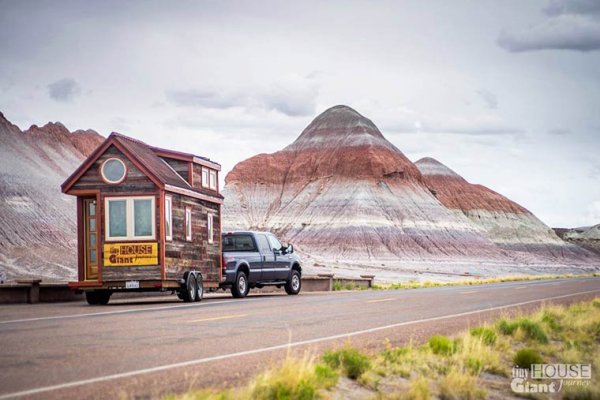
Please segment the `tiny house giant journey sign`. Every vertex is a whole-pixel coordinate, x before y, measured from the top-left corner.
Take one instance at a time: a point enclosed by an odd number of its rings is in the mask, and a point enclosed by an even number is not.
[[[157,242],[148,242],[146,243],[108,243],[104,244],[104,266],[108,267],[129,266],[135,266],[158,265],[158,246]]]

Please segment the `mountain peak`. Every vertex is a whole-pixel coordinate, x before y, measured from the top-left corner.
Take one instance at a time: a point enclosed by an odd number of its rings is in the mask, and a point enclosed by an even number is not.
[[[308,125],[297,139],[285,150],[302,150],[310,148],[337,147],[349,147],[367,145],[382,145],[385,147],[394,147],[385,138],[373,122],[350,107],[345,105],[337,105],[326,110],[320,114]]]
[[[443,176],[450,177],[461,178],[461,176],[451,169],[442,163],[435,159],[430,157],[425,157],[415,162],[415,164],[423,176]]]

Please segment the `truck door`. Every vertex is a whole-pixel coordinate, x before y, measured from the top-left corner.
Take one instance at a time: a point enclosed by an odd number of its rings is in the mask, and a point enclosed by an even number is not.
[[[275,280],[287,280],[291,269],[290,262],[290,257],[286,254],[282,254],[282,245],[276,237],[272,235],[268,235],[269,244],[270,244],[275,258],[273,271]]]
[[[274,269],[275,267],[275,256],[273,252],[270,247],[267,237],[263,234],[256,234],[257,243],[261,254],[262,260],[262,276],[261,280],[266,281],[275,279]]]

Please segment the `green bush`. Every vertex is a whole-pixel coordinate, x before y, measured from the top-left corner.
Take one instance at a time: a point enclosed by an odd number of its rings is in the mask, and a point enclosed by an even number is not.
[[[548,338],[541,325],[526,318],[523,318],[518,321],[518,325],[521,330],[525,333],[526,337],[532,340],[538,341],[540,343],[548,343]]]
[[[559,331],[561,328],[559,321],[558,323],[558,318],[556,315],[549,311],[545,311],[543,314],[542,318],[542,322],[544,322],[551,330],[555,331]]]
[[[333,368],[342,370],[346,376],[354,380],[358,378],[372,366],[368,357],[360,352],[356,349],[350,347],[346,347],[336,351],[328,351],[324,353],[323,358],[324,362]]]
[[[394,348],[390,348],[383,351],[382,354],[384,360],[389,363],[397,363],[401,361],[411,350],[410,348],[406,347],[396,347]]]
[[[495,343],[497,339],[496,333],[491,328],[485,327],[479,327],[471,329],[470,334],[475,337],[480,337],[484,343],[491,346],[491,345],[496,344]]]
[[[315,367],[315,375],[318,385],[328,389],[336,385],[338,380],[338,375],[330,366],[323,364],[318,363]]]
[[[511,335],[514,333],[518,326],[515,322],[509,322],[505,319],[501,319],[497,322],[496,326],[499,332],[504,335]]]
[[[437,355],[449,355],[453,354],[456,350],[456,343],[450,340],[448,337],[440,335],[436,335],[429,338],[428,344],[432,352]]]
[[[529,368],[533,364],[540,364],[544,362],[539,352],[533,349],[529,348],[525,348],[518,351],[515,355],[513,359],[514,364],[522,368]]]

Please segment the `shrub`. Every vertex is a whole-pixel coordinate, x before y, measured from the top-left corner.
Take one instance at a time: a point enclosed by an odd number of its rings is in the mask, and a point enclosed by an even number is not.
[[[372,366],[368,357],[360,352],[356,349],[350,347],[346,347],[336,351],[328,351],[324,353],[323,358],[326,364],[336,369],[341,369],[344,373],[347,376],[351,379],[355,380]]]
[[[505,319],[501,319],[497,322],[496,326],[498,330],[498,331],[504,335],[511,335],[514,333],[518,326],[515,322],[509,322]]]
[[[446,400],[461,400],[484,399],[486,394],[485,391],[477,388],[476,378],[472,376],[462,373],[456,371],[452,371],[446,376],[442,380],[439,387],[440,391],[440,398]]]
[[[447,337],[440,335],[436,335],[429,338],[428,344],[432,352],[437,355],[449,355],[453,354],[456,350],[456,344]]]
[[[471,329],[470,333],[472,336],[479,337],[482,339],[483,343],[488,344],[486,345],[491,345],[495,344],[497,338],[496,334],[491,328],[485,327],[477,327],[479,328],[475,328]]]
[[[548,343],[548,338],[540,324],[532,321],[526,318],[523,318],[518,321],[518,325],[521,330],[525,333],[526,337],[532,340],[538,341],[540,343]]]
[[[551,330],[556,331],[560,330],[562,328],[561,327],[558,321],[558,316],[555,314],[549,311],[544,311],[542,318],[542,322],[544,322]]]
[[[529,348],[525,348],[518,351],[515,355],[513,359],[514,364],[522,368],[530,368],[532,364],[540,364],[544,362],[539,352],[533,349]]]

